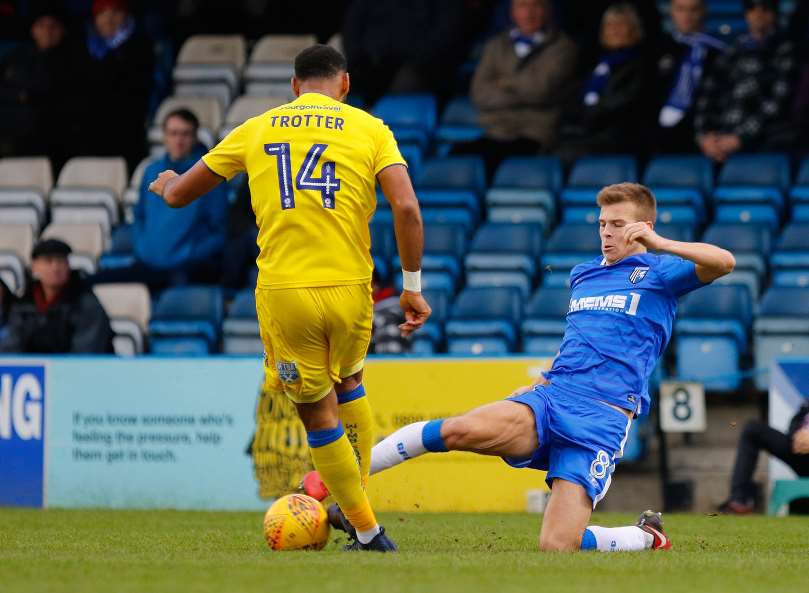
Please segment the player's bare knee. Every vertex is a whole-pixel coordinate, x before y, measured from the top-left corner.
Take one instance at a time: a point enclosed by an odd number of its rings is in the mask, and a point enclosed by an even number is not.
[[[542,552],[573,552],[580,550],[581,537],[571,534],[554,532],[548,533],[544,531],[540,534],[539,548]]]
[[[347,377],[341,379],[340,383],[335,384],[335,390],[339,393],[343,393],[354,390],[362,383],[363,375],[363,369]]]

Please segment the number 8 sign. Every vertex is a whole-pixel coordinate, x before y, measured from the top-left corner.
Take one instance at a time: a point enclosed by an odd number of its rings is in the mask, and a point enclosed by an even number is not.
[[[703,432],[707,429],[704,388],[703,384],[690,382],[663,381],[660,386],[660,417],[661,427],[664,432]]]

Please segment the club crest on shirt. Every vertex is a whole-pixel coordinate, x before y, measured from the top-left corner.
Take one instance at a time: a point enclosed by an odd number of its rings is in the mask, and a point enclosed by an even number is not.
[[[640,266],[635,268],[631,274],[630,273],[629,279],[632,284],[636,284],[644,278],[650,268],[647,266]]]
[[[288,362],[278,361],[276,366],[280,380],[284,383],[289,384],[294,383],[300,380],[300,377],[297,366],[295,362]]]

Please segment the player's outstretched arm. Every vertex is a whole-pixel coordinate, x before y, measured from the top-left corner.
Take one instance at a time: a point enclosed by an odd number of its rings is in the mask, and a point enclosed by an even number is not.
[[[161,197],[171,208],[182,208],[209,192],[222,182],[223,178],[213,173],[203,161],[199,160],[191,169],[181,175],[171,170],[163,171],[149,186],[149,190]]]
[[[676,241],[662,237],[655,232],[650,225],[644,222],[637,222],[625,226],[625,239],[628,243],[637,242],[642,244],[648,249],[664,251],[696,263],[696,276],[704,283],[708,283],[733,271],[736,262],[734,256],[728,251],[712,244],[702,243],[693,243]]]
[[[403,335],[409,335],[424,324],[431,313],[431,309],[420,293],[420,273],[423,248],[423,226],[418,202],[405,165],[391,165],[380,171],[377,177],[383,192],[392,209],[398,250],[405,279],[403,292],[400,301],[406,320],[400,327]]]

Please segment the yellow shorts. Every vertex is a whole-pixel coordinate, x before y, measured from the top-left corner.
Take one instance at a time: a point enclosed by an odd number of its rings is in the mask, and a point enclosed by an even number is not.
[[[256,304],[261,336],[265,351],[265,389],[283,392],[296,403],[313,403],[325,397],[336,383],[362,369],[371,339],[373,316],[373,304],[370,284],[341,286],[279,289],[256,288]]]

